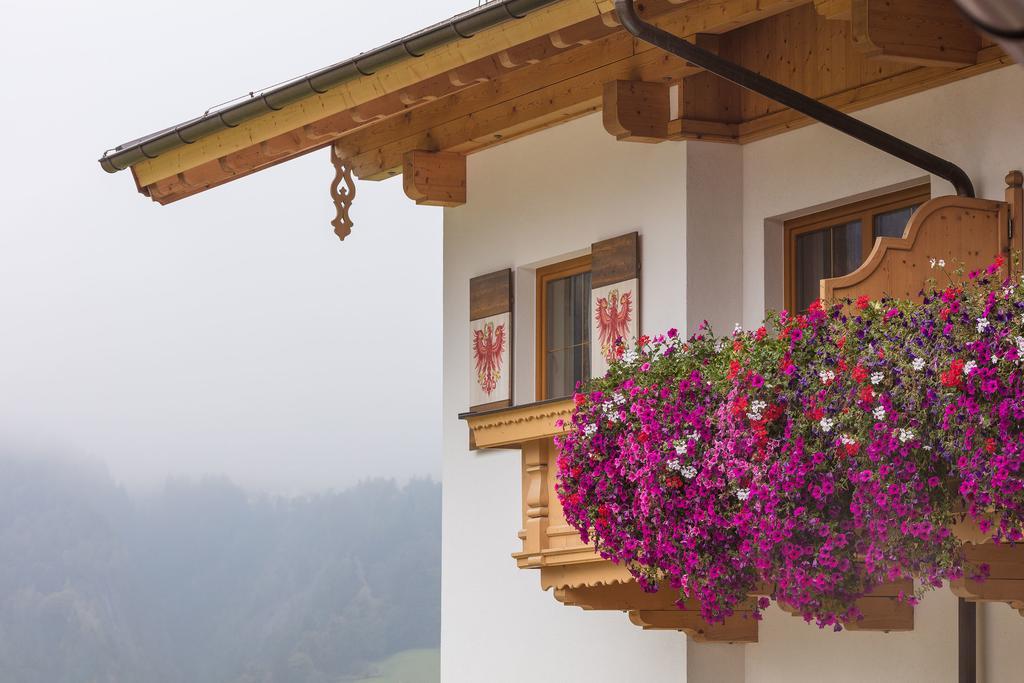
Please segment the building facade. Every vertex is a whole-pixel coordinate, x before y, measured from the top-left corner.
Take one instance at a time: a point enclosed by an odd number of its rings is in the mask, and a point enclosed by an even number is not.
[[[325,145],[332,149],[337,235],[349,234],[352,180],[381,180],[402,173],[406,194],[419,203],[444,206],[444,246],[442,678],[446,681],[679,681],[739,683],[782,681],[1022,681],[1014,646],[1024,641],[1024,557],[1015,551],[1005,562],[1006,582],[931,591],[916,608],[895,599],[902,586],[884,586],[864,603],[865,621],[841,634],[821,630],[773,606],[760,623],[739,616],[718,627],[674,606],[673,595],[643,593],[623,569],[604,561],[566,524],[555,493],[557,420],[571,415],[574,385],[602,372],[602,347],[610,337],[697,330],[705,321],[719,332],[758,325],[768,309],[804,309],[826,283],[887,269],[892,287],[923,264],[916,236],[941,220],[977,229],[931,233],[942,254],[974,261],[1019,249],[1024,222],[1024,141],[1024,73],[999,46],[969,25],[951,0],[870,2],[855,0],[653,0],[642,9],[643,18],[721,58],[770,78],[961,166],[982,199],[953,198],[934,214],[932,199],[955,194],[951,182],[642,41],[624,28],[612,2],[588,0],[497,0],[442,24],[222,110],[122,146],[100,160],[109,171],[130,167],[141,192],[161,203],[176,201]],[[977,602],[973,678],[965,678],[960,595]],[[910,255],[892,262],[879,238],[905,243]]]

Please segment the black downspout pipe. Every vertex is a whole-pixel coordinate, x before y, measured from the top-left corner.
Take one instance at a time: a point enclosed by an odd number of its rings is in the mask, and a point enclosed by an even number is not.
[[[950,182],[959,196],[974,197],[975,191],[969,176],[958,166],[909,143],[863,122],[779,83],[721,57],[642,20],[634,7],[634,0],[615,0],[614,4],[621,24],[638,39],[660,48],[739,86],[766,97]]]
[[[975,198],[975,190],[969,176],[959,166],[824,104],[814,99],[710,52],[642,20],[635,9],[634,0],[615,0],[616,11],[621,24],[635,37],[687,61],[739,86],[773,100],[865,143],[950,182],[959,196]],[[958,605],[958,683],[977,683],[976,647],[976,605],[959,598]]]
[[[958,683],[977,683],[977,624],[976,603],[970,602],[962,598],[958,598]]]

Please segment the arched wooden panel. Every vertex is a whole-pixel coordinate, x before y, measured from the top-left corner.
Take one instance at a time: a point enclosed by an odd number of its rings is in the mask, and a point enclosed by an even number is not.
[[[934,277],[941,283],[945,276],[941,271],[931,269],[931,259],[944,260],[948,272],[962,265],[968,271],[989,265],[997,255],[1006,255],[1009,250],[1009,205],[1004,202],[953,196],[932,199],[921,206],[911,218],[902,238],[879,238],[862,266],[850,274],[821,281],[821,299],[826,302],[866,295],[873,299],[889,296],[904,300],[917,300],[928,279]]]

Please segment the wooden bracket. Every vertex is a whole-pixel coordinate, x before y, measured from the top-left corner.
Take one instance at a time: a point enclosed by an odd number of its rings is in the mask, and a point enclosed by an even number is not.
[[[454,207],[464,205],[467,199],[467,169],[465,155],[451,152],[432,152],[420,150],[406,152],[403,158],[403,183],[405,194],[419,205]]]
[[[354,224],[348,215],[355,197],[356,191],[350,168],[346,161],[340,158],[333,144],[331,150],[331,162],[335,170],[335,174],[330,187],[330,193],[336,209],[336,216],[331,222],[335,233],[342,241],[349,235]]]
[[[969,24],[952,0],[851,0],[851,14],[852,40],[856,47],[869,57],[929,66],[961,67],[976,64],[981,46],[981,37]]]
[[[603,91],[603,120],[605,129],[621,141],[649,143],[659,143],[669,138],[670,104],[670,87],[668,83],[618,80],[605,83]]]
[[[673,609],[656,611],[650,610],[633,610],[628,613],[630,621],[646,630],[671,630],[682,631],[698,643],[718,643],[745,644],[758,642],[758,623],[749,612],[737,612],[720,624],[710,624],[703,619],[698,611]]]
[[[989,566],[989,577],[983,581],[974,581],[967,577],[951,581],[950,588],[955,595],[976,602],[1003,602],[1024,615],[1024,545],[1017,545],[986,543],[980,544],[964,543],[965,562],[972,570],[984,564]]]

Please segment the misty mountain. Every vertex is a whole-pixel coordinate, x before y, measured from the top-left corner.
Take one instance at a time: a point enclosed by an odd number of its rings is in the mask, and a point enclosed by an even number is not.
[[[348,490],[288,499],[248,494],[225,480],[171,481],[157,495],[130,497],[103,471],[83,465],[0,457],[0,682],[5,683],[329,683],[359,679],[373,671],[373,663],[405,649],[438,647],[440,612],[440,484],[416,479],[402,488],[389,481],[369,481]]]

